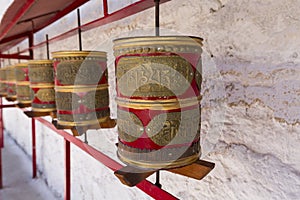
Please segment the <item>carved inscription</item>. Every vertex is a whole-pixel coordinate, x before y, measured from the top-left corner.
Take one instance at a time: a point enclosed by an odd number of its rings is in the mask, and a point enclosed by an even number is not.
[[[51,65],[47,65],[43,66],[43,65],[41,66],[29,66],[29,74],[30,82],[39,83],[53,83],[54,81],[53,66]]]
[[[36,92],[36,96],[40,101],[44,102],[48,102],[55,101],[55,93],[54,89],[48,88],[46,89],[42,89],[38,90],[37,94]]]
[[[29,86],[27,85],[18,85],[16,89],[17,91],[17,99],[20,101],[26,101],[31,100],[31,90]]]
[[[98,83],[100,79],[103,75],[102,69],[97,61],[89,60],[70,60],[61,62],[57,65],[56,77],[59,82],[64,85],[73,85],[98,84]]]
[[[161,114],[153,118],[146,128],[146,132],[148,136],[152,139],[152,141],[161,146],[173,144],[179,144],[188,143],[192,142],[195,138],[200,136],[200,113],[198,109],[191,110],[182,112],[176,112]]]
[[[139,138],[143,133],[144,132],[144,128],[142,123],[141,121],[135,114],[121,110],[119,109],[117,115],[118,113],[118,122],[117,120],[118,125],[118,129],[119,137],[123,140],[127,142],[132,142]]]
[[[120,59],[120,60],[117,66],[117,71],[118,89],[120,93],[126,96],[143,97],[157,97],[166,96],[181,95],[186,91],[194,77],[194,72],[192,66],[184,59],[179,56],[149,56],[147,57],[129,57]]]

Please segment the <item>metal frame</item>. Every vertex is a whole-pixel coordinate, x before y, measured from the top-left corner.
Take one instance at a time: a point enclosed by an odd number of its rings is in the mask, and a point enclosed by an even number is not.
[[[23,50],[12,54],[0,54],[0,58],[27,59],[33,59],[33,49],[37,48],[43,45],[48,45],[49,42],[59,41],[71,36],[77,34],[78,30],[85,31],[110,23],[140,12],[152,7],[155,5],[153,0],[141,0],[115,12],[108,14],[108,5],[107,0],[103,0],[103,8],[104,16],[93,21],[80,26],[53,38],[45,41],[33,46],[33,34],[40,30],[34,30],[30,33],[16,35],[1,41],[3,43],[13,40],[21,41],[20,39],[28,37],[29,41],[29,48]],[[62,130],[57,130],[53,124],[40,117],[31,118],[32,131],[31,129],[32,143],[32,177],[37,178],[36,151],[36,142],[35,138],[36,134],[36,130],[35,126],[37,121],[43,124],[64,138],[65,156],[65,191],[64,200],[71,200],[71,153],[70,149],[71,143],[75,145],[98,161],[100,162],[113,171],[119,170],[123,167],[122,165],[86,143]],[[156,199],[172,200],[173,199],[178,199],[158,186],[146,180],[144,180],[135,186],[153,198]],[[2,116],[2,109],[12,107],[15,105],[2,105],[2,98],[0,98],[0,188],[2,188],[2,171],[1,150],[4,146],[3,141],[4,136],[3,133],[4,126]],[[43,28],[55,21],[89,0],[78,0],[59,13],[48,22]],[[19,54],[29,51],[29,56],[23,56]],[[160,0],[160,4],[166,2],[171,0]],[[32,0],[28,0],[29,4]]]
[[[78,30],[79,28],[83,32],[114,22],[130,16],[143,11],[147,9],[151,8],[155,6],[155,4],[153,0],[141,0],[125,7],[112,13],[108,13],[108,7],[107,0],[103,0],[103,6],[104,16],[101,17],[95,20],[82,25],[79,27],[74,28],[66,32],[56,36],[48,40],[49,43],[56,42],[65,39],[74,35],[78,34]],[[29,49],[33,49],[41,47],[44,45],[46,45],[47,41],[42,41],[44,42],[39,43],[21,51],[20,52],[20,53],[24,53],[28,51]],[[160,0],[160,4],[167,2],[172,0]]]

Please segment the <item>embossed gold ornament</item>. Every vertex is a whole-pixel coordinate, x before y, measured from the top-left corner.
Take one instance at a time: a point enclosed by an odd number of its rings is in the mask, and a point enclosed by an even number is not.
[[[132,142],[139,138],[143,133],[144,132],[144,128],[142,123],[138,117],[135,114],[121,110],[118,110],[118,122],[117,120],[118,128],[119,138],[127,142]]]
[[[179,56],[147,56],[143,57],[131,57],[121,58],[118,63],[117,74],[117,78],[119,82],[118,87],[120,93],[126,96],[135,97],[165,97],[179,95],[183,94],[187,89],[190,85],[191,82],[194,77],[194,73],[191,65],[185,60]]]
[[[15,70],[15,66],[9,66],[6,68],[6,72],[7,88],[7,97],[6,95],[7,100],[14,100],[12,101],[16,100],[17,96],[16,89],[16,81]]]
[[[114,54],[116,58],[117,96],[116,100],[118,105],[118,131],[120,140],[118,147],[118,155],[121,160],[128,164],[144,168],[167,168],[178,167],[189,164],[196,161],[199,157],[201,153],[200,142],[200,123],[201,119],[200,112],[201,89],[202,77],[201,52],[202,54],[202,39],[196,37],[174,36],[164,36],[160,37],[147,37],[125,38],[114,40]]]
[[[35,93],[33,92],[32,110],[36,111],[37,112],[48,112],[55,111],[56,109],[55,101],[54,80],[53,64],[51,60],[33,60],[28,63],[29,72],[30,88],[35,91]]]
[[[53,64],[51,60],[38,60],[34,61],[30,61],[29,64],[29,73],[30,81],[33,83],[54,83],[54,79]]]
[[[29,86],[30,85],[17,85],[16,92],[17,90],[17,100],[21,103],[30,103],[31,101],[31,90]]]
[[[77,126],[87,126],[93,124],[97,124],[109,118],[110,112],[108,106],[109,106],[108,85],[106,80],[101,84],[98,83],[105,78],[107,81],[106,58],[106,52],[82,51],[67,51],[65,52],[61,51],[52,53],[55,66],[55,74],[56,82],[55,89],[57,108],[58,124],[62,125]]]
[[[153,118],[146,128],[146,132],[148,136],[152,139],[152,141],[161,146],[176,144],[183,144],[192,142],[195,138],[199,137],[200,129],[200,114],[199,109],[190,110],[181,112],[174,112],[161,114]]]
[[[6,81],[7,83],[6,76],[6,67],[2,68],[0,68],[0,95],[2,96],[6,96],[7,94],[7,86]]]
[[[39,89],[37,93],[36,92],[36,96],[40,101],[44,102],[48,102],[55,101],[55,93],[53,89],[49,88],[50,89]]]

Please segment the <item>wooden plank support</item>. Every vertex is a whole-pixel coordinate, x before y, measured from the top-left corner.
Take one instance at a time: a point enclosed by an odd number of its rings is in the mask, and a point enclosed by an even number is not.
[[[30,118],[40,117],[47,116],[51,115],[51,112],[43,112],[29,111],[24,111],[24,114]]]
[[[131,187],[136,185],[147,178],[154,173],[158,171],[159,170],[137,168],[132,166],[125,166],[119,170],[115,171],[114,175],[115,174],[123,184]],[[170,172],[184,176],[195,179],[200,180],[203,178],[214,168],[215,164],[207,161],[201,160],[199,160],[189,165],[181,167],[169,169],[162,169],[160,170],[165,170]]]
[[[207,161],[201,160],[199,160],[187,166],[176,168],[166,170],[168,171],[177,174],[182,175],[187,177],[192,178],[199,180],[200,180],[203,178],[214,168],[215,164]]]
[[[151,175],[156,172],[156,171],[132,167],[133,166],[126,166],[114,172],[115,176],[118,177],[121,182],[126,185],[132,187],[136,185],[147,178]]]

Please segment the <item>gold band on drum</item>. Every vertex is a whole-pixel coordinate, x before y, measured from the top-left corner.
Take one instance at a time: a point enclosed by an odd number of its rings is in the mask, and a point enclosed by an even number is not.
[[[55,86],[55,91],[58,92],[72,92],[70,93],[79,92],[86,92],[100,90],[107,89],[109,87],[108,84],[102,84],[100,85],[94,85],[90,86],[84,85],[80,85],[64,86]]]
[[[50,84],[52,83],[48,84],[50,83],[44,84],[41,83],[35,84],[30,83],[30,87],[33,88],[54,88],[54,84]]]
[[[27,81],[17,81],[16,84],[18,86],[28,86],[31,84]]]
[[[33,102],[31,100],[25,101],[24,101],[17,99],[19,103],[26,104],[31,104]]]
[[[164,110],[177,109],[184,107],[192,106],[195,105],[199,104],[200,100],[203,97],[200,96],[191,98],[183,99],[179,99],[159,100],[138,100],[121,98],[117,98],[116,101],[118,105],[124,107],[128,108],[141,109],[160,109]]]
[[[56,111],[56,108],[38,108],[32,107],[32,111],[39,112],[51,112]]]
[[[152,160],[151,163],[146,161],[143,161],[141,162],[129,159],[119,154],[119,152],[117,152],[117,154],[120,160],[127,164],[140,167],[142,168],[155,169],[168,169],[173,168],[180,167],[191,164],[198,160],[201,154],[201,152],[198,153],[188,157],[181,158],[177,160],[168,161],[160,162],[155,162],[155,164]]]
[[[77,122],[73,122],[58,120],[58,124],[64,126],[74,126],[72,127],[79,126],[88,126],[98,124],[106,121],[110,118],[107,116],[105,117],[94,120],[85,121]]]

